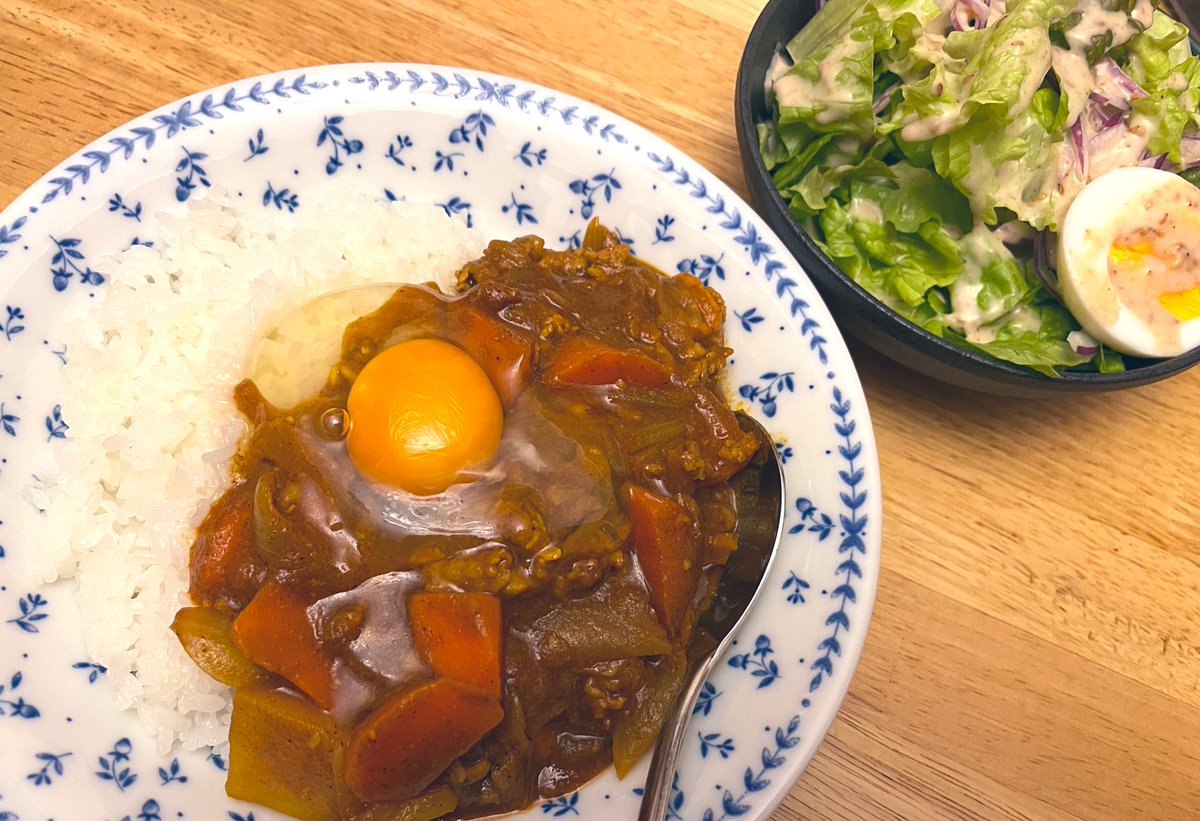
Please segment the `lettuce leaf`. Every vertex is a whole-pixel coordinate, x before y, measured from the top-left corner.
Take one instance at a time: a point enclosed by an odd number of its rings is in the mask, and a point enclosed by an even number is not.
[[[759,130],[761,152],[792,214],[844,272],[900,315],[944,338],[1052,376],[1067,368],[1118,369],[1124,361],[1109,350],[1091,358],[1077,355],[1065,339],[1078,325],[1029,272],[1029,251],[1006,247],[988,227],[1011,220],[1051,231],[1076,186],[1061,186],[1060,172],[1072,166],[1073,143],[1068,128],[1080,109],[1080,99],[1052,69],[1053,48],[1083,48],[1069,32],[1089,14],[1126,14],[1140,33],[1113,49],[1114,32],[1093,41],[1088,49],[1114,58],[1148,93],[1134,104],[1136,116],[1152,127],[1150,149],[1179,156],[1180,138],[1200,129],[1200,62],[1190,56],[1177,26],[1156,13],[1151,26],[1141,32],[1146,0],[1101,0],[1100,9],[1080,6],[1077,0],[1009,0],[1005,13],[983,28],[950,32],[949,5],[939,0],[829,0],[787,47],[794,66],[774,83],[774,121]],[[1072,73],[1073,88],[1085,88]]]
[[[1146,90],[1147,96],[1132,101],[1133,111],[1147,121],[1148,132],[1147,149],[1151,155],[1166,154],[1169,160],[1177,164],[1181,162],[1180,141],[1185,132],[1200,125],[1197,105],[1200,100],[1200,60],[1190,54],[1187,44],[1187,29],[1156,10],[1151,27],[1129,40],[1127,72]]]

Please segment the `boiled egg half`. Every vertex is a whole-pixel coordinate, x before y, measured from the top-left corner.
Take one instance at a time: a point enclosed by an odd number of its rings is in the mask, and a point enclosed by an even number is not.
[[[1200,345],[1200,189],[1175,174],[1145,166],[1115,169],[1088,184],[1071,204],[1058,234],[1057,263],[1061,298],[1086,332],[1115,350],[1139,357],[1158,358],[1175,356]]]

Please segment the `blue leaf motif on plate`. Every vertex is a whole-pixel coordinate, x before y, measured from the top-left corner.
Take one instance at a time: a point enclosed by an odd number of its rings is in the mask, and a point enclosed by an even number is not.
[[[316,144],[319,147],[328,142],[332,148],[332,152],[326,161],[325,170],[327,175],[334,175],[343,164],[342,151],[346,157],[362,152],[364,148],[364,144],[362,140],[346,137],[342,129],[344,117],[340,115],[323,117],[323,127],[318,136]]]
[[[793,535],[804,531],[812,532],[818,534],[818,541],[824,541],[832,532],[834,525],[834,521],[828,514],[818,511],[816,507],[809,499],[802,497],[796,500],[795,505],[801,517],[801,522],[789,528],[788,533]]]
[[[739,321],[743,329],[748,332],[752,332],[755,325],[764,321],[764,317],[757,312],[757,308],[752,307],[741,313],[734,311],[734,315]]]
[[[385,155],[395,163],[400,166],[405,166],[406,164],[402,157],[403,152],[414,145],[410,137],[406,135],[397,134],[394,141],[390,144]]]
[[[733,656],[729,659],[728,666],[749,671],[753,677],[760,679],[756,689],[766,688],[781,677],[777,663],[768,657],[775,653],[770,639],[766,634],[761,634],[756,638],[754,650],[748,653]]]
[[[200,119],[193,113],[191,100],[187,100],[176,111],[163,115],[155,115],[154,120],[166,128],[166,136],[170,138],[183,129],[200,125]]]
[[[795,571],[790,571],[788,578],[782,583],[782,589],[787,592],[787,601],[793,605],[805,603],[806,599],[803,591],[807,590],[811,587],[808,582],[796,575]]]
[[[540,166],[547,160],[547,148],[535,149],[532,146],[532,141],[526,141],[520,150],[514,157],[528,167],[533,167],[535,164]]]
[[[714,701],[722,694],[711,682],[705,682],[699,694],[695,705],[692,711],[693,715],[700,714],[705,716],[709,715],[712,709]]]
[[[5,402],[0,402],[0,428],[9,435],[15,437],[16,435],[16,425],[20,421],[20,417],[6,410]]]
[[[232,811],[226,811],[230,821],[255,821],[255,817],[252,811],[243,816],[242,814]]]
[[[248,139],[248,146],[249,154],[244,158],[243,162],[247,162],[256,157],[267,153],[270,149],[265,143],[265,137],[263,128],[259,128],[254,136]]]
[[[85,255],[80,248],[81,240],[77,238],[69,238],[57,239],[51,235],[50,239],[57,250],[51,260],[51,270],[53,286],[56,291],[65,291],[71,278],[77,275],[81,284],[100,285],[105,281],[104,276],[89,267]]]
[[[698,278],[706,285],[710,285],[711,278],[725,280],[725,271],[721,263],[724,258],[723,253],[715,257],[705,254],[698,257],[680,260],[676,265],[676,269],[681,272],[690,274]]]
[[[72,664],[73,669],[88,671],[88,684],[95,684],[99,677],[107,673],[107,667],[103,665],[87,661],[83,661]]]
[[[123,200],[122,196],[118,193],[113,195],[108,202],[108,208],[109,212],[119,212],[121,216],[140,222],[143,209],[142,203],[139,201],[131,206]]]
[[[122,793],[136,782],[138,777],[129,766],[123,766],[129,759],[132,748],[132,744],[129,739],[124,737],[115,742],[112,750],[98,759],[100,769],[94,773],[99,779],[112,782]]]
[[[198,151],[194,152],[183,146],[184,155],[175,166],[176,173],[182,176],[176,176],[176,184],[175,197],[180,202],[185,202],[198,185],[205,187],[211,187],[206,170],[198,163],[208,157],[206,153]]]
[[[161,781],[161,785],[165,786],[171,783],[187,783],[188,777],[182,774],[180,764],[178,758],[174,758],[166,768],[161,767],[157,769]]]
[[[13,337],[25,330],[25,326],[20,323],[27,319],[21,307],[10,305],[6,305],[6,315],[0,327],[4,334],[6,341],[11,341]]]
[[[655,234],[655,238],[652,244],[666,243],[673,242],[676,238],[670,233],[672,225],[677,221],[669,214],[662,214],[664,215],[656,220]]]
[[[513,191],[509,204],[501,205],[501,210],[504,214],[512,211],[519,225],[527,222],[536,224],[538,221],[533,212],[533,208],[531,204],[518,202]]]
[[[768,417],[773,417],[777,411],[777,400],[782,393],[794,391],[794,375],[792,371],[782,373],[770,372],[762,374],[759,378],[760,384],[756,385],[745,384],[739,387],[738,392],[740,396],[751,402],[760,402],[763,412]]]
[[[842,538],[838,548],[839,555],[848,553],[836,570],[841,577],[840,583],[830,592],[830,598],[839,603],[838,609],[825,618],[825,626],[833,628],[817,646],[824,653],[813,661],[811,668],[815,673],[809,684],[809,691],[813,692],[820,687],[825,676],[833,675],[833,657],[841,655],[840,632],[851,628],[848,607],[858,601],[854,582],[863,575],[855,556],[865,554],[866,546],[863,538],[869,518],[861,511],[867,500],[867,493],[859,488],[865,477],[865,469],[856,466],[856,460],[862,455],[862,443],[853,439],[857,426],[855,420],[850,417],[851,404],[836,387],[830,407],[837,420],[833,428],[842,439],[837,451],[846,462],[846,467],[838,475],[844,487],[839,496],[846,511],[839,516]]]
[[[70,194],[77,185],[87,185],[94,171],[103,173],[107,171],[114,156],[119,153],[124,160],[131,158],[140,142],[147,149],[152,148],[160,131],[169,140],[184,130],[201,124],[201,117],[220,120],[224,115],[221,109],[240,112],[244,109],[239,103],[248,100],[264,105],[269,104],[271,96],[286,98],[293,93],[308,94],[311,90],[324,87],[324,83],[306,81],[303,73],[290,81],[282,77],[269,88],[264,89],[261,82],[255,83],[245,95],[238,96],[236,89],[231,88],[219,102],[210,94],[205,96],[193,110],[191,100],[185,100],[176,111],[154,117],[155,126],[133,126],[127,134],[109,138],[110,150],[91,149],[80,154],[82,161],[65,167],[66,175],[52,178],[42,200],[44,205],[61,196]]]
[[[161,821],[161,808],[157,801],[150,799],[145,801],[137,815],[138,821]]]
[[[576,792],[566,796],[559,796],[544,802],[540,805],[543,813],[555,817],[562,817],[568,815],[580,815],[579,811],[577,807],[580,793]]]
[[[19,695],[14,701],[12,696],[20,687],[23,681],[23,673],[17,672],[11,676],[8,685],[0,685],[0,716],[5,716],[30,720],[39,718],[41,714],[39,710]],[[8,697],[3,697],[7,691]]]
[[[706,758],[710,750],[720,755],[722,759],[728,758],[734,751],[734,743],[732,738],[723,738],[719,732],[714,732],[706,734],[697,732],[697,736],[700,742],[700,751],[702,758]]]
[[[663,821],[682,821],[681,811],[685,801],[685,795],[678,785],[679,775],[677,771],[673,774],[668,800],[663,817]],[[639,796],[644,796],[644,787],[637,787],[632,790],[633,794]]]
[[[47,441],[57,438],[65,439],[69,425],[63,420],[61,410],[61,405],[56,404],[53,408],[51,414],[45,417],[44,423],[48,433]]]
[[[763,747],[760,756],[761,768],[747,767],[743,774],[742,784],[745,790],[741,795],[735,795],[728,789],[724,791],[721,804],[722,813],[719,817],[710,807],[703,814],[704,821],[723,821],[727,818],[743,815],[752,807],[746,801],[747,797],[768,787],[772,782],[767,776],[768,772],[783,765],[786,759],[785,751],[794,747],[800,742],[800,737],[796,734],[800,723],[800,716],[794,716],[785,727],[776,727],[774,733],[775,748]]]
[[[41,611],[48,605],[48,601],[39,593],[29,593],[18,601],[20,615],[8,620],[7,623],[14,624],[22,630],[28,633],[38,633],[39,629],[37,623],[47,618],[49,614]]]
[[[439,150],[435,150],[435,158],[434,171],[437,172],[444,169],[448,172],[454,171],[454,159],[464,156],[463,152],[454,152],[444,153]]]
[[[473,218],[470,210],[471,204],[462,200],[459,196],[454,196],[444,203],[437,203],[437,205],[443,209],[447,216],[453,216],[464,212],[466,216],[466,225],[471,228],[473,224]]]
[[[614,190],[618,190],[623,187],[616,177],[614,168],[608,172],[604,172],[593,175],[590,179],[575,179],[568,183],[569,190],[582,197],[580,208],[580,216],[586,219],[590,219],[594,213],[597,195],[603,196],[606,202],[611,202]]]
[[[285,209],[290,213],[294,212],[299,206],[299,199],[298,194],[285,187],[277,191],[269,181],[262,198],[262,205],[265,207],[272,205],[281,211]]]
[[[28,218],[25,215],[15,220],[12,224],[7,226],[0,224],[0,246],[6,245],[15,243],[21,239],[20,229],[26,224]],[[0,259],[8,254],[8,249],[0,247]]]
[[[485,151],[485,138],[488,134],[488,128],[495,125],[494,119],[484,111],[480,110],[475,113],[468,115],[460,126],[450,132],[448,138],[451,144],[473,144],[479,152]],[[458,78],[465,82],[464,78]]]
[[[60,776],[64,774],[63,759],[72,756],[72,752],[65,752],[57,754],[42,752],[36,754],[35,758],[42,763],[42,767],[34,772],[29,773],[27,777],[35,786],[52,785],[54,776]]]

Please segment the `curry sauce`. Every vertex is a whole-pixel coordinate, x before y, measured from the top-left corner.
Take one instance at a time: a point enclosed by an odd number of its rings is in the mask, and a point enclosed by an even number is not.
[[[740,428],[717,383],[730,351],[723,342],[724,304],[717,293],[686,273],[670,277],[634,257],[613,233],[593,222],[578,250],[548,251],[537,236],[495,242],[458,273],[458,292],[448,295],[426,286],[401,286],[383,306],[346,327],[341,358],[319,394],[291,408],[273,407],[249,380],[237,385],[234,398],[252,427],[234,459],[233,484],[210,508],[191,549],[192,607],[181,610],[173,627],[193,659],[213,677],[235,688],[227,788],[230,794],[310,821],[466,818],[512,811],[577,788],[611,764],[623,776],[653,743],[667,708],[683,682],[690,632],[720,567],[736,545],[738,475],[763,443]],[[364,478],[346,453],[347,401],[356,379],[380,352],[410,339],[439,339],[465,351],[486,374],[503,408],[504,432],[495,455],[441,493],[420,496]]]

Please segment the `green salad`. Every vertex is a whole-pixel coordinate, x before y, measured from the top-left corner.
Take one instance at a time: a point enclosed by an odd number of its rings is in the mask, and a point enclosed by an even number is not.
[[[939,337],[1053,377],[1067,369],[1115,372],[1125,368],[1122,357],[1089,337],[1057,298],[1054,233],[1075,197],[1090,180],[1121,166],[1147,165],[1191,176],[1200,173],[1200,61],[1191,55],[1185,28],[1140,0],[843,0],[829,0],[772,65],[766,83],[773,106],[772,122],[758,126],[761,154],[792,214],[840,268],[890,308]]]

